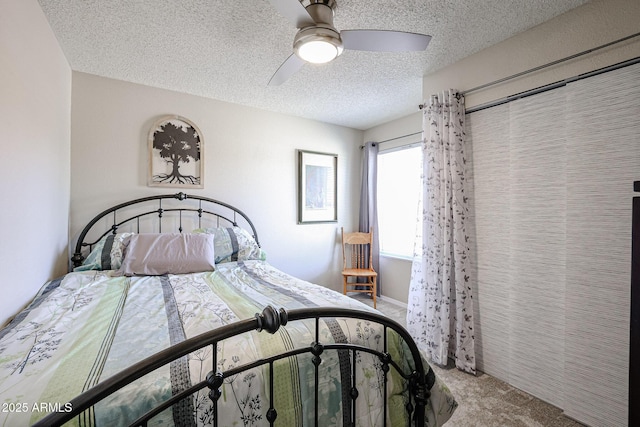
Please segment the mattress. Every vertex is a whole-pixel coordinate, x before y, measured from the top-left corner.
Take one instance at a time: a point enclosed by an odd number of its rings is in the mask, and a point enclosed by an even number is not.
[[[25,425],[33,423],[53,411],[69,411],[69,400],[134,363],[170,346],[213,329],[252,317],[269,305],[289,310],[310,307],[339,307],[375,311],[364,304],[326,288],[292,277],[260,259],[217,264],[215,271],[172,275],[123,277],[114,275],[112,270],[73,272],[45,284],[28,307],[0,331],[0,425]],[[130,422],[173,394],[205,379],[209,372],[226,369],[313,343],[316,326],[314,320],[291,322],[273,334],[255,331],[217,343],[215,365],[211,345],[156,370],[108,397],[72,421],[75,425],[120,426]],[[318,385],[320,408],[318,415],[319,426],[347,426],[352,409],[350,393],[353,381],[358,391],[356,425],[375,426],[384,424],[383,393],[385,387],[388,396],[387,425],[403,425],[407,423],[406,405],[409,400],[406,383],[394,369],[390,369],[385,386],[381,359],[367,352],[357,352],[353,358],[340,349],[323,352]],[[313,425],[314,369],[310,354],[300,354],[274,363],[274,391],[272,395],[264,378],[270,374],[259,366],[224,380],[218,404],[219,426],[264,425],[267,411],[272,403],[277,409],[277,426]],[[379,324],[359,319],[330,318],[319,321],[319,333],[325,343],[353,342],[383,350],[384,332]],[[212,425],[213,405],[206,389],[155,417],[150,425]],[[447,388],[424,363],[431,395],[425,408],[428,426],[443,425],[458,405]],[[388,352],[411,370],[406,344],[393,331],[387,330]]]

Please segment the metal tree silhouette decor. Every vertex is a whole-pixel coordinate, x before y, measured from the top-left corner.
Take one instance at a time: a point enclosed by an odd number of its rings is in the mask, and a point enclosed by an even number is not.
[[[168,116],[158,120],[152,128],[149,136],[150,160],[150,173],[149,186],[203,188],[202,173],[202,152],[203,146],[200,132],[195,125],[187,119],[177,116]]]

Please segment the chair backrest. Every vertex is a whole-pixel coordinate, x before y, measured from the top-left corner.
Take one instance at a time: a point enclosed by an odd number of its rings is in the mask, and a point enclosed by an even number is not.
[[[373,270],[372,259],[372,253],[371,249],[373,242],[373,229],[371,228],[369,233],[361,232],[344,232],[344,227],[342,229],[343,269],[351,268],[360,269],[368,269]]]

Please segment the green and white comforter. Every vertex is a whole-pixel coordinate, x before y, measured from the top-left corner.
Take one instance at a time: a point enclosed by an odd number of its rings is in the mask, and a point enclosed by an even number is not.
[[[149,277],[112,277],[111,271],[74,272],[45,284],[31,304],[0,332],[0,426],[29,425],[52,411],[69,410],[65,403],[83,391],[136,362],[180,341],[232,322],[252,317],[268,305],[290,309],[320,306],[333,306],[369,310],[367,306],[328,289],[294,278],[260,260],[219,264],[215,272]],[[212,350],[210,346],[150,374],[104,400],[90,413],[72,422],[81,425],[119,426],[130,422],[175,391],[201,381],[212,368]],[[310,354],[276,362],[274,401],[278,413],[277,426],[313,425],[313,398],[314,370]],[[252,332],[218,344],[218,367],[224,369],[297,347],[307,347],[314,339],[314,322],[292,322],[274,334]],[[220,426],[265,425],[270,396],[260,368],[226,379],[220,400]],[[323,353],[320,368],[320,426],[344,426],[350,412],[351,357],[328,350]],[[382,426],[382,372],[379,359],[358,352],[357,375],[357,426]],[[380,350],[383,345],[380,325],[357,319],[328,319],[321,321],[322,341],[367,343]],[[211,425],[212,405],[205,389],[191,400],[155,418],[153,425]],[[427,408],[428,426],[444,424],[455,409],[456,403],[446,387],[435,378]],[[398,377],[391,368],[388,385],[389,401],[388,426],[404,425],[406,397]],[[389,351],[395,355],[405,352],[404,346],[398,345]],[[394,334],[388,342],[398,344]]]

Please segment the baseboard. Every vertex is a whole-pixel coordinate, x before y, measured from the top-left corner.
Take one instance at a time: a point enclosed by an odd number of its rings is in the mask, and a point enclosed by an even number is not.
[[[407,303],[402,302],[387,296],[381,295],[378,299],[400,307],[404,309],[407,309]]]

